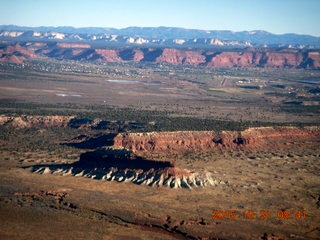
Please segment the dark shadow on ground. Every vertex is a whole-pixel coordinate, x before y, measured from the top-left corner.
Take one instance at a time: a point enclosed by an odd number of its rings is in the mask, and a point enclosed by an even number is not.
[[[126,132],[134,130],[142,130],[148,127],[147,126],[146,124],[142,122],[137,122],[131,121],[133,122],[123,121],[118,121],[96,120],[88,118],[73,118],[75,119],[71,119],[68,125],[70,128],[74,128],[76,129],[80,128],[84,129],[101,130],[107,130],[113,132],[113,133]]]
[[[81,135],[73,139],[72,139],[70,143],[63,143],[63,145],[65,145],[77,148],[84,149],[96,149],[101,147],[105,147],[112,146],[114,142],[114,137],[118,134],[110,133],[104,135],[87,139],[88,138],[84,135]],[[79,141],[80,139],[80,142],[73,142],[75,141]]]
[[[74,163],[74,167],[89,167],[93,168],[100,167],[116,167],[122,169],[128,168],[132,169],[136,169],[149,170],[152,168],[156,169],[169,167],[173,167],[175,165],[171,162],[167,161],[158,161],[150,160],[137,156],[133,152],[123,149],[118,150],[108,149],[100,149],[92,152],[88,152],[81,154],[79,162]]]
[[[164,186],[172,188],[183,188],[190,189],[194,186],[204,186],[208,181],[207,179],[195,177],[190,175],[189,172],[180,170],[176,168],[174,162],[168,161],[156,161],[143,158],[135,155],[130,151],[123,149],[118,150],[110,149],[100,149],[98,150],[81,154],[79,161],[71,164],[59,164],[43,165],[25,166],[24,169],[28,169],[35,173],[42,174],[53,174],[77,176],[81,176],[93,179],[100,179],[110,181],[125,182],[129,182],[140,185],[143,184],[149,186]]]
[[[169,161],[158,161],[150,160],[137,156],[130,151],[123,149],[119,150],[107,149],[99,149],[99,150],[87,152],[80,155],[80,160],[74,163],[70,164],[44,164],[22,167],[25,168],[32,168],[32,172],[35,172],[40,169],[44,168],[48,168],[52,171],[59,169],[72,169],[72,175],[76,174],[80,172],[85,171],[89,172],[92,170],[106,170],[113,168],[120,170],[128,169],[135,170],[140,170],[144,171],[164,169],[168,167],[174,167],[174,163]]]

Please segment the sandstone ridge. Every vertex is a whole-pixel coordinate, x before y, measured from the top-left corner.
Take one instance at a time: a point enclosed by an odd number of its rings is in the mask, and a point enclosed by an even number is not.
[[[282,67],[301,68],[320,69],[320,52],[317,50],[277,49],[263,49],[247,48],[240,51],[230,50],[226,51],[220,50],[215,51],[210,49],[200,50],[189,50],[174,48],[144,48],[138,47],[101,49],[93,48],[88,44],[54,43],[46,43],[28,42],[15,44],[7,43],[3,43],[4,47],[0,49],[0,62],[10,62],[20,64],[29,59],[47,58],[82,61],[105,62],[141,62],[166,63],[176,65],[199,66],[219,68],[242,67]]]
[[[282,149],[289,154],[292,149],[297,150],[306,146],[319,147],[320,131],[319,127],[265,127],[251,128],[241,131],[187,131],[131,133],[133,132],[111,133],[96,138],[92,138],[82,135],[63,144],[84,149],[96,149],[81,154],[79,161],[69,164],[58,164],[36,165],[25,167],[38,174],[55,174],[65,176],[85,177],[93,179],[120,182],[126,182],[153,187],[161,187],[190,189],[200,187],[208,187],[229,184],[227,180],[222,180],[211,171],[182,169],[177,167],[170,154],[177,154],[181,156],[186,153],[193,153],[216,152],[220,154],[226,151],[238,152],[271,151],[277,151]],[[39,121],[52,123],[56,126],[67,127],[74,118],[52,121],[55,117],[39,117],[27,118]],[[166,157],[152,158],[158,154]],[[79,126],[88,127],[85,123]]]
[[[117,135],[114,139],[114,148],[124,148],[137,153],[150,152],[155,152],[157,153],[164,152],[209,151],[215,151],[221,149],[232,149],[236,150],[255,149],[271,149],[275,147],[289,147],[295,144],[307,143],[310,144],[319,144],[320,129],[316,127],[307,127],[303,128],[293,127],[262,127],[258,128],[252,128],[242,131],[223,131],[219,132],[205,131],[188,131],[166,132],[134,133],[122,133]]]
[[[0,126],[11,127],[19,129],[34,127],[67,127],[83,129],[102,130],[107,130],[114,135],[96,138],[85,137],[73,139],[66,143],[72,146],[83,145],[87,142],[95,142],[99,141],[99,146],[110,146],[102,141],[112,142],[112,146],[114,149],[126,149],[136,153],[172,151],[174,152],[195,151],[212,151],[220,149],[269,149],[278,146],[285,146],[289,147],[297,143],[319,144],[320,131],[318,127],[305,127],[303,128],[290,126],[274,127],[262,127],[250,128],[243,131],[186,131],[164,132],[146,132],[140,133],[135,131],[144,126],[142,123],[109,121],[98,119],[84,119],[73,116],[44,116],[30,115],[12,116],[0,115]],[[134,130],[134,133],[128,132]]]

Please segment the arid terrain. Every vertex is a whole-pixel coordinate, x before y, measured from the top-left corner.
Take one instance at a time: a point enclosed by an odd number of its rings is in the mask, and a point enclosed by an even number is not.
[[[297,67],[313,69],[320,69],[320,56],[319,51],[315,50],[281,49],[257,49],[251,48],[231,50],[229,49],[225,50],[217,49],[219,50],[205,49],[206,50],[190,49],[162,48],[156,47],[150,48],[136,47],[113,49],[115,48],[93,48],[90,44],[74,43],[54,43],[32,42],[13,43],[2,41],[0,51],[0,62],[10,62],[20,64],[29,59],[57,59],[90,61],[106,63],[141,62],[194,66],[202,66],[218,68],[243,67]]]
[[[20,43],[1,48],[3,61],[0,65],[0,239],[264,239],[318,239],[320,218],[320,109],[320,78],[318,53],[290,50],[260,53],[249,51],[242,53],[229,51],[211,55],[204,50],[191,51],[164,48],[156,52],[152,49],[129,48],[125,50],[91,49],[83,45],[34,43],[27,46]],[[112,55],[118,61],[112,62]]]

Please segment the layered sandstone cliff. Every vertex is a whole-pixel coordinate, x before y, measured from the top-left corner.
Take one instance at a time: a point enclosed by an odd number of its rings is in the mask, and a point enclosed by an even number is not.
[[[192,51],[188,51],[173,49],[164,49],[159,57],[156,58],[155,61],[161,63],[166,63],[178,65],[179,64],[194,65],[198,65],[206,63],[206,61],[205,56],[200,53],[202,52]]]
[[[32,49],[28,49],[19,45],[20,44],[13,44],[15,45],[10,45],[0,48],[0,62],[8,62],[12,63],[21,64],[26,60],[30,59],[34,59],[38,57]]]
[[[218,132],[212,131],[186,131],[164,132],[149,132],[139,133],[125,132],[129,129],[134,129],[138,127],[133,123],[129,122],[125,124],[116,122],[111,122],[100,119],[83,119],[72,116],[32,116],[28,115],[12,116],[0,115],[0,125],[17,128],[44,127],[67,127],[83,129],[91,129],[100,130],[98,129],[112,130],[114,135],[112,139],[104,138],[100,140],[107,139],[109,143],[111,141],[114,148],[123,148],[137,153],[141,152],[186,151],[205,151],[219,149],[251,149],[260,148],[271,149],[277,146],[289,146],[294,143],[297,144],[319,144],[320,138],[320,131],[319,127],[306,127],[302,128],[296,127],[264,127],[250,128],[243,131],[222,131]],[[125,131],[122,133],[117,133],[120,131]],[[103,142],[99,145],[103,146]]]
[[[316,127],[308,127],[304,128],[292,127],[263,127],[259,128],[250,128],[244,131],[239,132],[235,131],[223,131],[219,132],[203,131],[189,131],[167,132],[133,133],[122,133],[117,135],[114,139],[114,148],[124,148],[137,153],[148,152],[166,152],[207,151],[212,151],[220,149],[270,149],[277,147],[287,146],[291,144],[301,144],[305,143],[310,144],[319,144],[320,130]]]
[[[15,44],[5,43],[6,46],[0,49],[0,62],[13,62],[19,64],[29,59],[44,57],[62,59],[79,60],[103,62],[146,62],[165,63],[177,65],[202,66],[221,68],[240,67],[290,67],[320,69],[320,52],[316,50],[304,50],[284,49],[280,50],[270,49],[244,49],[241,51],[234,51],[230,50],[226,51],[198,50],[189,50],[170,48],[138,48],[96,49],[87,44],[57,43],[29,43]]]
[[[184,188],[191,189],[197,187],[202,187],[217,186],[221,184],[227,184],[229,181],[222,180],[213,173],[199,169],[197,172],[178,168],[173,160],[155,160],[142,157],[146,153],[165,153],[168,157],[170,153],[182,154],[186,152],[198,152],[215,151],[225,149],[229,151],[244,151],[248,150],[251,152],[257,150],[268,151],[272,153],[284,147],[296,150],[302,145],[304,149],[308,145],[315,147],[319,146],[320,129],[316,127],[296,128],[298,127],[262,127],[260,128],[251,128],[241,132],[229,131],[216,132],[204,131],[153,132],[145,133],[122,133],[117,135],[113,138],[111,146],[105,141],[101,148],[81,154],[79,161],[70,164],[44,165],[37,165],[30,167],[31,171],[40,174],[51,174],[68,175],[109,181],[126,182],[154,187]]]

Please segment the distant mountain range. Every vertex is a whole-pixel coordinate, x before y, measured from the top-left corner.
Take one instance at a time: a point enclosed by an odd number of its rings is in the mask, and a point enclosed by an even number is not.
[[[292,34],[277,35],[262,31],[241,32],[223,31],[211,31],[164,27],[152,28],[143,28],[133,27],[121,29],[107,28],[40,27],[24,27],[7,25],[0,27],[0,62],[7,62],[19,64],[36,59],[48,59],[69,60],[91,62],[117,63],[134,62],[148,62],[152,63],[222,68],[241,67],[274,67],[320,69],[320,37]]]
[[[119,44],[151,46],[179,47],[209,47],[213,46],[218,47],[238,47],[242,48],[249,47],[266,47],[270,48],[279,47],[306,49],[316,49],[320,48],[320,37],[306,35],[302,35],[291,33],[279,35],[260,30],[236,32],[231,31],[201,30],[179,28],[167,27],[130,27],[121,29],[111,28],[101,28],[91,27],[85,28],[63,27],[26,27],[11,25],[0,25],[0,40],[35,41],[53,41],[92,43],[107,44]]]

